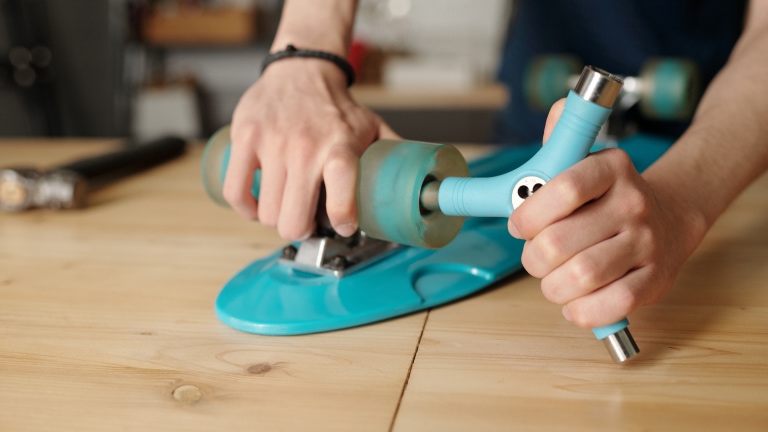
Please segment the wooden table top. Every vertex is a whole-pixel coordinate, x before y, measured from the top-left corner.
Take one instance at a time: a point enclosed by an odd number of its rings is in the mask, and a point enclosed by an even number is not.
[[[749,188],[719,221],[685,267],[671,294],[659,304],[644,308],[630,316],[633,334],[643,352],[625,365],[613,364],[600,341],[561,318],[559,307],[544,300],[537,279],[521,274],[465,300],[432,310],[353,329],[304,336],[274,337],[245,334],[223,325],[214,315],[213,304],[220,287],[241,268],[285,244],[274,232],[211,203],[202,191],[198,168],[202,147],[193,145],[184,157],[96,192],[87,209],[71,211],[34,210],[23,213],[0,213],[0,431],[175,431],[296,430],[300,431],[669,430],[768,430],[768,175]],[[115,142],[100,140],[5,140],[0,140],[0,165],[47,166],[112,149]]]

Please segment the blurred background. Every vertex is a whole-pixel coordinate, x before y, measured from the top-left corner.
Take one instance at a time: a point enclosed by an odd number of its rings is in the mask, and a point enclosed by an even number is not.
[[[132,137],[144,141],[170,133],[193,139],[203,139],[228,122],[239,97],[258,77],[279,20],[282,0],[0,0],[0,136]],[[358,73],[358,82],[352,89],[357,100],[382,115],[400,134],[411,139],[441,142],[488,142],[492,122],[509,95],[494,79],[511,2],[502,0],[360,0],[350,59]]]

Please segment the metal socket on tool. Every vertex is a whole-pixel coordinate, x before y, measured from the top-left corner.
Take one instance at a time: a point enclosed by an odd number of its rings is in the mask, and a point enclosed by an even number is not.
[[[623,85],[623,80],[619,77],[594,66],[585,66],[573,91],[585,100],[592,102],[602,107],[611,109],[621,90]]]
[[[622,363],[638,354],[640,351],[627,327],[604,338],[603,341],[614,362],[618,363]]]

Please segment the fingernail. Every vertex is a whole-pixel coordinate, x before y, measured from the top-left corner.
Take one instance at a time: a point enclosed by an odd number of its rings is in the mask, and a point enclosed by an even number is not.
[[[350,223],[344,223],[335,227],[335,231],[340,235],[344,237],[349,237],[353,235],[357,230],[356,224]]]
[[[569,310],[568,306],[563,306],[562,311],[562,313],[566,320],[571,321],[572,321],[572,316]]]
[[[521,239],[521,236],[519,232],[514,223],[510,220],[508,224],[508,230],[511,236],[518,239]]]
[[[308,231],[298,239],[296,240],[299,241],[303,241],[307,239],[312,236],[312,231]]]

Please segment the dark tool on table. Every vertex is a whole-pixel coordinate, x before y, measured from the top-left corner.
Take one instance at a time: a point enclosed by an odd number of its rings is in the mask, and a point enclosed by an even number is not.
[[[79,208],[84,206],[90,193],[113,182],[178,157],[185,151],[186,141],[176,137],[164,137],[145,144],[130,145],[123,149],[97,156],[79,160],[44,171],[27,167],[5,168],[0,170],[0,210],[14,212],[43,207],[57,210]]]

